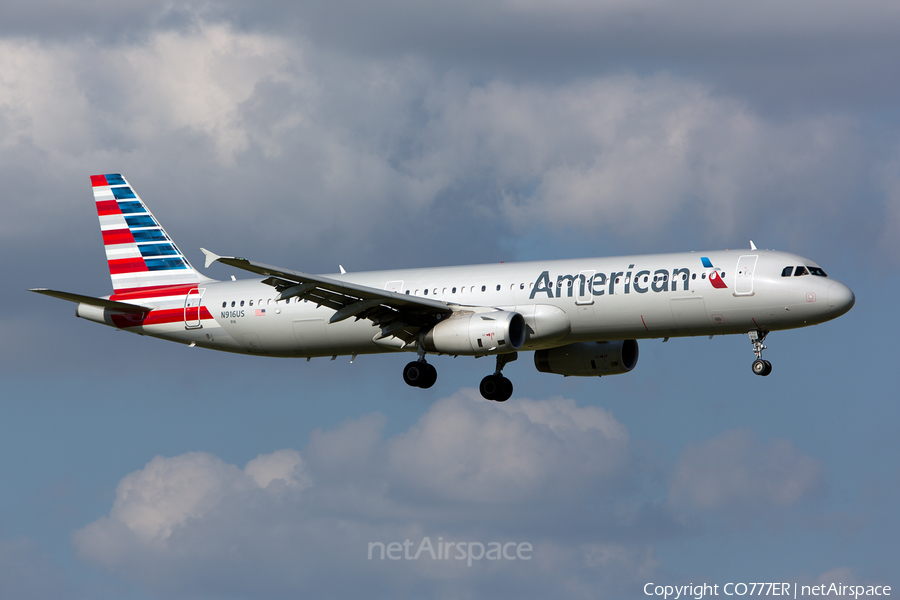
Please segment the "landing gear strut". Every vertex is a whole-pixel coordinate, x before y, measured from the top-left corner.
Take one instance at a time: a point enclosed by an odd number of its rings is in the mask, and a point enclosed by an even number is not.
[[[751,367],[754,374],[762,376],[766,376],[770,374],[772,370],[772,366],[770,362],[761,358],[762,350],[767,349],[763,343],[769,331],[754,330],[750,330],[749,335],[756,358]]]
[[[517,359],[517,352],[506,354],[498,354],[496,358],[497,362],[495,373],[487,376],[481,381],[480,388],[480,392],[485,399],[504,402],[511,397],[513,390],[513,386],[512,382],[501,374],[503,367],[508,363]]]
[[[404,381],[411,386],[426,389],[432,387],[436,381],[437,377],[437,373],[436,368],[425,361],[425,351],[420,346],[419,353],[419,358],[415,361],[409,363],[404,367],[403,374]]]

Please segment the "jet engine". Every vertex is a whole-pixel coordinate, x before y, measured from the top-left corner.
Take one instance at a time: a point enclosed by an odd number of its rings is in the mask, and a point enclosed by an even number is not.
[[[436,325],[424,335],[423,345],[427,351],[458,355],[480,355],[492,353],[503,353],[515,351],[523,346],[526,336],[526,324],[522,315],[516,312],[497,310],[496,311],[472,313],[457,313]]]
[[[566,376],[599,376],[626,373],[634,369],[638,361],[639,353],[637,340],[620,340],[605,342],[580,342],[554,348],[535,351],[534,359],[537,370],[542,372],[560,374]]]

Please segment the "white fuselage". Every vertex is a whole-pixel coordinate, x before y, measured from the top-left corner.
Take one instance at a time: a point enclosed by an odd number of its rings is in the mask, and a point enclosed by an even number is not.
[[[773,251],[741,250],[597,258],[334,274],[329,278],[446,302],[455,307],[491,308],[521,313],[529,328],[523,351],[554,347],[575,342],[745,333],[752,330],[768,331],[794,328],[826,321],[847,312],[855,301],[848,287],[824,275],[781,276],[786,266],[818,267],[814,262],[793,254]],[[304,357],[361,354],[417,349],[392,337],[375,341],[380,329],[367,320],[349,319],[330,324],[334,310],[295,297],[276,302],[277,290],[258,279],[203,283],[193,295],[167,298],[154,305],[151,297],[141,302],[168,318],[148,319],[133,327],[118,321],[114,325],[140,333],[218,350],[279,356]]]

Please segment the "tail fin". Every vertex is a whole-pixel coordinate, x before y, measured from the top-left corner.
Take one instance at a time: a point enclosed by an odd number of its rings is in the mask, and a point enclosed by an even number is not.
[[[132,293],[142,293],[173,286],[191,286],[209,280],[194,269],[124,178],[120,174],[92,175],[91,180],[115,296],[126,296]]]

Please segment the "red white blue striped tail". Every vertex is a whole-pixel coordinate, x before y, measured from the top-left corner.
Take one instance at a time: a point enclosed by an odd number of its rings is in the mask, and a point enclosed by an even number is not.
[[[96,203],[114,294],[119,297],[157,295],[168,295],[166,288],[181,287],[188,289],[209,280],[193,268],[162,227],[124,178],[119,174],[91,175],[94,198]]]

